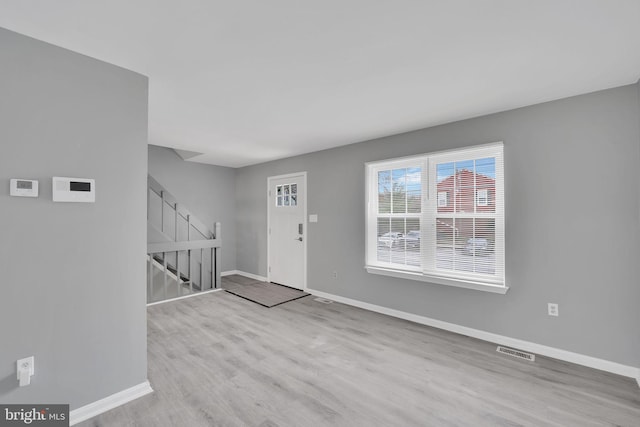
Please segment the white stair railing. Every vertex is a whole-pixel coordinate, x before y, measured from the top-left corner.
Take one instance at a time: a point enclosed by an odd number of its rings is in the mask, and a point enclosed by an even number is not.
[[[221,223],[215,223],[213,232],[210,230],[177,201],[165,188],[149,175],[148,180],[148,228],[149,232],[147,252],[149,257],[147,291],[149,303],[213,289],[220,288],[221,250]]]

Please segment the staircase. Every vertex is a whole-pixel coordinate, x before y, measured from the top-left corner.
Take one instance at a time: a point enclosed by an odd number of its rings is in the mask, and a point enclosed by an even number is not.
[[[152,303],[220,288],[221,246],[221,223],[215,223],[213,231],[194,216],[182,205],[156,180],[148,174],[147,240],[148,268],[147,293],[147,302]]]

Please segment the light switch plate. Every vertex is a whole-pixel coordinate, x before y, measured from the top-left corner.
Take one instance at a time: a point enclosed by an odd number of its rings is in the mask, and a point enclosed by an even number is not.
[[[309,222],[312,223],[317,223],[318,221],[318,215],[316,214],[310,214],[309,217]]]

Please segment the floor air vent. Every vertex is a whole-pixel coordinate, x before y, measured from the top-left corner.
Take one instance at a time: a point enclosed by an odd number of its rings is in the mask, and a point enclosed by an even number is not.
[[[316,301],[325,304],[329,304],[333,303],[333,301],[328,299],[318,297],[318,298],[313,299]]]
[[[535,361],[535,355],[517,350],[500,346],[498,346],[497,349],[498,352],[514,357],[525,360],[530,361]]]

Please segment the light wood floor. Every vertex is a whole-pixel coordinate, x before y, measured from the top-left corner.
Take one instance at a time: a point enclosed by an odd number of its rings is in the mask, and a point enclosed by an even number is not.
[[[269,309],[224,292],[218,292],[150,307],[148,313],[149,380],[156,392],[85,422],[80,426],[304,426],[600,426],[640,426],[640,390],[634,380],[542,357],[531,363],[498,354],[492,344],[336,303],[325,305],[307,297]]]
[[[222,288],[239,297],[244,298],[266,307],[272,307],[300,298],[311,295],[303,291],[280,285],[247,278],[240,275],[230,275],[222,278]]]

